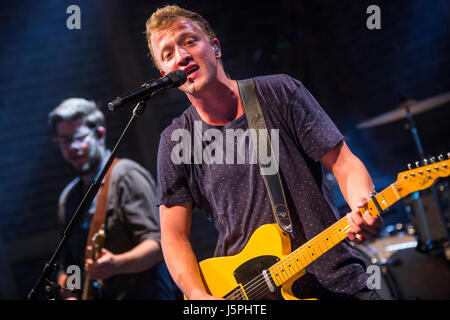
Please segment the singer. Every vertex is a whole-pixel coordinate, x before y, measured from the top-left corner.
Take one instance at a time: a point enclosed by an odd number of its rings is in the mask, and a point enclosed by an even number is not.
[[[221,62],[222,50],[220,43],[209,23],[198,14],[176,6],[166,6],[155,11],[145,24],[148,44],[155,65],[163,76],[178,69],[187,73],[187,81],[178,88],[185,93],[191,104],[161,135],[158,157],[158,181],[157,203],[160,209],[163,253],[173,279],[189,299],[217,299],[208,293],[199,274],[199,268],[189,240],[192,207],[197,206],[212,217],[219,232],[220,254],[226,256],[235,255],[242,251],[255,230],[262,225],[276,222],[264,180],[257,164],[206,164],[173,163],[171,153],[177,142],[170,140],[173,130],[182,129],[194,133],[194,123],[201,120],[203,129],[214,128],[223,132],[229,129],[246,131],[249,127],[248,121],[252,115],[245,112],[237,81],[228,77]],[[266,127],[279,130],[279,173],[292,224],[291,242],[293,250],[337,221],[339,214],[326,187],[322,167],[326,167],[335,177],[351,210],[346,216],[351,229],[347,234],[349,240],[359,243],[369,239],[379,231],[382,219],[372,217],[367,211],[362,215],[358,209],[363,207],[373,189],[372,180],[364,165],[350,150],[340,132],[308,90],[297,80],[287,75],[280,74],[253,78]],[[306,273],[293,284],[293,294],[299,298],[340,299],[379,299],[377,293],[366,287],[368,277],[362,260],[345,239],[309,266]],[[274,284],[262,276],[269,289]]]

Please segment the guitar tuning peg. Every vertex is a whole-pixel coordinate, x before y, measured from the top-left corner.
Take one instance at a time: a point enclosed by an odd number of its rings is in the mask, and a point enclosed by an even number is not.
[[[431,157],[430,160],[431,163],[435,163],[435,157]]]
[[[443,156],[441,153],[438,157],[439,162],[440,161],[443,161]]]
[[[425,166],[428,164],[428,160],[427,159],[423,159],[423,162]]]
[[[407,166],[410,171],[412,168],[410,163],[408,163]]]
[[[447,155],[448,159],[450,159],[450,152],[448,152]]]
[[[419,161],[416,161],[415,163],[416,167],[419,167],[419,163],[420,165]]]

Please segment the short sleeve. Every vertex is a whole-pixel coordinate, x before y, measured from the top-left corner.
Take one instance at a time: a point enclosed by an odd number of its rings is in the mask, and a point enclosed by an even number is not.
[[[189,203],[193,203],[193,199],[185,172],[183,163],[173,163],[171,154],[177,144],[183,141],[171,141],[171,129],[170,127],[162,133],[158,150],[157,169],[157,205],[164,205],[169,207]]]
[[[302,84],[298,82],[299,84],[289,101],[289,105],[291,112],[291,122],[294,127],[294,132],[298,141],[308,156],[312,159],[317,162],[331,149],[343,141],[343,137],[341,133],[316,100]]]
[[[132,166],[123,169],[123,173],[119,180],[117,185],[119,198],[119,205],[121,209],[122,216],[130,232],[133,236],[135,242],[139,243],[147,239],[153,239],[160,242],[160,232],[159,211],[156,205],[156,196],[155,198],[156,188],[155,183],[149,173],[142,168],[137,168]]]

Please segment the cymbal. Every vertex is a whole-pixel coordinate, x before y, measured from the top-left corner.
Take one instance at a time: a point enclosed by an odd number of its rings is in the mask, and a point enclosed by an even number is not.
[[[450,91],[445,93],[441,94],[418,102],[414,100],[409,100],[399,105],[396,109],[386,113],[382,114],[371,119],[358,124],[356,127],[360,129],[373,127],[403,119],[408,118],[407,109],[413,115],[421,113],[429,110],[444,104],[450,100]]]

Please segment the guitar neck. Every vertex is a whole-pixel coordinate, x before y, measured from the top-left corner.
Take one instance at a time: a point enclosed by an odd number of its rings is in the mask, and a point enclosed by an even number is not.
[[[91,246],[92,246],[90,258],[95,262],[98,256],[100,255],[105,244],[105,234],[104,225],[102,225],[97,233],[96,232],[92,238]],[[94,290],[93,286],[94,280],[90,279],[86,273],[82,294],[82,300],[93,300],[95,297]]]
[[[347,232],[351,230],[346,217],[344,217],[284,258],[271,267],[269,271],[276,286],[280,286],[305,268],[326,252],[328,251],[347,237]],[[373,216],[380,215],[376,204],[377,202],[382,212],[403,197],[404,190],[398,183],[394,183],[379,193],[375,197],[376,201],[372,200],[368,201],[367,206],[360,211],[363,212],[366,210]]]

